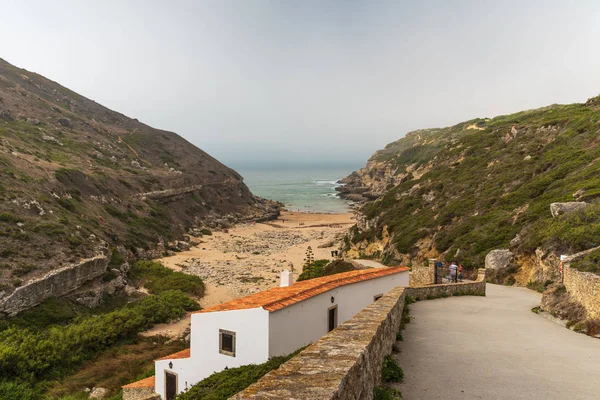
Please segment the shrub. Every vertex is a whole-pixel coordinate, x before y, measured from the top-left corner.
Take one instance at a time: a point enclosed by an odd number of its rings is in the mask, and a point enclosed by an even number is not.
[[[177,400],[217,400],[226,399],[243,390],[252,384],[256,382],[267,373],[275,369],[299,353],[302,349],[297,350],[297,351],[286,356],[275,357],[262,364],[254,365],[254,364],[242,366],[237,368],[231,368],[214,374],[206,378],[190,388],[190,390],[177,396]]]
[[[600,250],[596,250],[588,254],[583,257],[572,262],[570,265],[573,268],[583,272],[590,272],[600,274]]]
[[[201,234],[204,235],[210,235],[208,236],[212,235],[212,231],[210,229],[204,228],[200,230]]]
[[[401,382],[404,377],[403,371],[397,363],[396,359],[393,356],[389,355],[384,358],[383,362],[382,371],[382,378],[383,382]]]
[[[21,382],[13,381],[0,381],[0,399],[36,400],[41,398],[41,392],[39,389],[35,389],[25,383]]]
[[[74,321],[64,326],[50,326],[41,330],[34,330],[12,326],[0,332],[0,368],[3,372],[0,382],[18,380],[33,383],[54,377],[58,377],[74,368],[101,351],[112,345],[121,339],[135,335],[138,331],[146,329],[157,323],[163,323],[182,316],[188,311],[199,309],[198,304],[179,291],[166,291],[157,295],[153,295],[115,311]]]
[[[326,267],[329,262],[329,260],[324,259],[315,260],[315,261],[308,266],[304,266],[303,270],[298,279],[298,281],[301,281],[315,278],[322,277],[326,275]]]
[[[161,263],[150,261],[138,261],[131,270],[131,276],[135,279],[140,280],[150,293],[157,294],[171,290],[180,290],[186,293],[200,297],[204,295],[204,284],[201,278],[197,276],[175,271],[165,267]]]
[[[392,388],[382,387],[375,387],[373,394],[373,400],[396,400],[403,399],[402,393],[396,389]]]
[[[23,219],[10,213],[3,212],[1,213],[0,214],[0,222],[12,222],[16,223],[19,222],[23,222]]]

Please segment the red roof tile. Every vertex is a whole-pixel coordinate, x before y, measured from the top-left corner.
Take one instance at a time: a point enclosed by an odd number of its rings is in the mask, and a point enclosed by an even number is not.
[[[167,356],[165,356],[154,361],[166,360],[177,359],[189,358],[190,356],[190,348],[183,350],[172,354]]]
[[[122,386],[123,389],[136,388],[154,388],[155,386],[155,376],[153,376]]]
[[[203,313],[247,309],[262,307],[269,312],[273,312],[310,298],[335,288],[346,285],[373,279],[402,272],[408,271],[408,267],[390,267],[386,268],[379,268],[351,271],[318,278],[311,279],[295,283],[291,286],[274,288],[225,303],[207,308],[194,313]]]

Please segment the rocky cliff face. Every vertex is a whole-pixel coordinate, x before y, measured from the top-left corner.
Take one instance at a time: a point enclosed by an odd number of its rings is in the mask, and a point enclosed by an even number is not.
[[[120,249],[122,257],[144,257],[166,247],[168,242],[182,237],[185,232],[200,226],[225,226],[239,220],[263,218],[278,213],[278,205],[253,196],[238,174],[173,132],[158,130],[106,108],[39,75],[15,67],[0,59],[0,293],[9,296],[12,291],[57,269],[94,256],[97,248],[106,245],[113,249]]]
[[[594,204],[600,196],[598,174],[600,170],[600,98],[596,97],[583,104],[556,105],[494,118],[479,118],[446,128],[415,131],[375,153],[364,167],[343,180],[342,196],[362,202],[361,216],[346,238],[346,252],[353,256],[380,258],[387,263],[422,263],[426,258],[456,259],[468,267],[483,267],[488,252],[498,249],[510,250],[512,263],[503,279],[522,284],[556,279],[559,262],[557,256],[584,250],[600,243],[600,231],[595,230],[600,220],[600,208]]]

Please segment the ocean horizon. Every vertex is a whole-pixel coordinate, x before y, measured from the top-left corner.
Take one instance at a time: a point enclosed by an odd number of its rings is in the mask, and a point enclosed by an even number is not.
[[[282,202],[291,211],[317,213],[346,213],[350,211],[351,202],[340,198],[335,188],[341,185],[337,182],[344,178],[360,167],[347,165],[338,166],[334,165],[274,165],[270,166],[263,164],[259,165],[241,165],[233,167],[244,179],[245,183],[255,195],[268,199]]]

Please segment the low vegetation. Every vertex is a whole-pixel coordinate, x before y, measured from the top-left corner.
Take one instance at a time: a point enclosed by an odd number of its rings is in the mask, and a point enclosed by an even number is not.
[[[475,119],[447,128],[416,131],[393,143],[374,155],[372,160],[386,163],[366,173],[366,177],[373,180],[383,171],[397,171],[387,180],[401,183],[389,186],[382,197],[365,205],[362,212],[372,221],[370,230],[353,229],[345,248],[357,245],[364,249],[367,244],[383,238],[385,229],[392,239],[380,257],[390,264],[396,263],[399,256],[420,259],[424,250],[421,239],[432,240],[434,248],[449,258],[457,258],[467,268],[482,267],[486,255],[491,249],[511,247],[522,253],[530,253],[539,247],[566,255],[600,245],[600,190],[598,186],[600,147],[597,136],[600,113],[596,97],[585,104],[559,105],[488,119]],[[593,204],[587,209],[552,219],[549,207],[552,202],[567,202],[575,199]],[[511,245],[518,233],[522,239]],[[421,166],[422,174],[413,173]]]
[[[403,399],[402,393],[398,390],[394,388],[386,387],[375,387],[373,394],[373,400],[398,400]]]
[[[85,361],[74,374],[70,375],[51,385],[47,392],[46,396],[51,399],[58,398],[64,400],[63,396],[76,396],[83,395],[83,399],[88,399],[83,388],[102,387],[109,390],[109,396],[120,399],[121,386],[145,378],[154,374],[154,360],[167,354],[171,354],[189,347],[189,343],[178,340],[173,340],[163,337],[147,337],[137,336],[133,338],[124,340],[117,346],[112,347],[93,360]]]
[[[339,273],[351,271],[356,269],[352,263],[342,260],[338,260],[330,261],[326,259],[315,260],[315,261],[309,265],[304,267],[303,270],[298,279],[300,281],[331,275]]]
[[[0,334],[0,369],[3,373],[0,382],[0,389],[5,391],[15,387],[15,383],[19,384],[18,388],[28,387],[39,390],[43,388],[43,381],[59,378],[70,372],[84,361],[91,358],[123,339],[135,336],[138,332],[158,323],[162,323],[182,316],[188,311],[199,309],[198,304],[180,291],[165,291],[159,294],[150,296],[108,313],[74,320],[64,325],[50,325],[43,329],[36,330],[25,327],[7,326]],[[13,398],[28,398],[15,395]]]
[[[299,353],[304,349],[300,349],[286,356],[279,357],[275,357],[262,364],[254,365],[247,365],[236,368],[232,368],[213,374],[190,388],[190,390],[177,396],[177,400],[225,400],[256,382],[267,373],[275,369]]]
[[[157,262],[149,261],[139,261],[135,263],[130,272],[130,276],[141,283],[147,289],[153,294],[158,294],[172,290],[178,290],[191,295],[199,297],[203,296],[205,288],[202,279],[199,277],[172,270]]]
[[[600,250],[595,250],[580,258],[570,263],[570,267],[578,270],[582,272],[590,272],[600,274]]]

